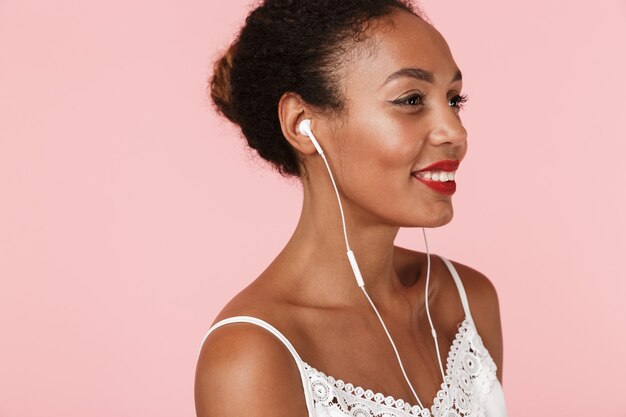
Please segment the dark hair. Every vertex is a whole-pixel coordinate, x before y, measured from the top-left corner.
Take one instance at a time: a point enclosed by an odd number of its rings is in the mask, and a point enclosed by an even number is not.
[[[299,94],[304,101],[319,110],[339,114],[343,111],[345,102],[338,90],[339,64],[353,48],[354,43],[367,39],[369,24],[377,19],[388,16],[394,8],[406,11],[421,17],[409,0],[266,0],[249,13],[241,30],[225,54],[215,62],[213,74],[210,81],[210,94],[217,111],[239,126],[250,147],[255,149],[262,158],[270,162],[281,175],[299,177],[299,159],[296,151],[283,136],[278,115],[278,101],[284,93],[290,91]]]

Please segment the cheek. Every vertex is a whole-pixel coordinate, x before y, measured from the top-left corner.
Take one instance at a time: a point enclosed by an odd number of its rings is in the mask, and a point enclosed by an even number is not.
[[[414,180],[410,174],[420,160],[424,136],[415,126],[415,120],[410,123],[405,114],[403,121],[388,115],[370,114],[370,117],[363,117],[356,123],[351,123],[349,130],[343,132],[345,141],[341,151],[343,184],[344,190],[359,203],[382,216],[387,216],[390,210],[398,210],[397,203],[388,204],[407,200],[415,187]]]
[[[378,176],[387,176],[394,173],[399,173],[403,176],[408,176],[418,161],[419,155],[424,142],[424,135],[416,126],[415,119],[411,120],[409,115],[392,115],[387,112],[380,112],[363,118],[357,123],[358,129],[354,129],[354,147],[358,149],[358,157],[359,165],[364,164],[368,165],[373,173]]]

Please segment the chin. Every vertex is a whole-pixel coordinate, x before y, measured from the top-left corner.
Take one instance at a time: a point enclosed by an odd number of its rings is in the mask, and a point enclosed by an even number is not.
[[[435,228],[443,226],[451,222],[453,218],[453,213],[452,209],[446,209],[435,213],[432,215],[427,217],[425,216],[419,216],[414,226],[415,227],[420,227]]]
[[[446,218],[439,222],[437,226],[434,227],[438,227],[443,226],[451,222],[453,216],[450,216]]]

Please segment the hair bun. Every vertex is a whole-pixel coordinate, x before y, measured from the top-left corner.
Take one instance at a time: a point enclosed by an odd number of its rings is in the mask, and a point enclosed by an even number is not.
[[[345,74],[346,64],[352,60],[350,52],[362,48],[369,52],[370,44],[359,45],[371,36],[372,24],[381,19],[393,18],[392,12],[398,10],[414,14],[411,3],[415,0],[255,0],[253,5],[238,33],[234,36],[232,44],[214,55],[213,72],[207,78],[205,94],[211,97],[211,107],[239,128],[247,145],[285,177],[307,176],[306,157],[293,146],[284,134],[279,112],[281,97],[288,92],[296,94],[315,112],[343,119],[346,115],[348,97],[341,87],[341,79]]]
[[[224,55],[214,63],[214,71],[210,83],[210,95],[218,111],[234,123],[239,124],[232,105],[232,101],[230,77],[233,64],[233,58],[236,51],[237,41],[234,41]]]

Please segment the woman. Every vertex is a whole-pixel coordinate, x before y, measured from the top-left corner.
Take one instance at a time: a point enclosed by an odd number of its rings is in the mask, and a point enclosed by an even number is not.
[[[467,134],[458,115],[467,96],[462,93],[462,76],[443,37],[404,0],[267,0],[249,14],[244,27],[226,55],[217,62],[210,92],[219,112],[240,126],[248,144],[284,176],[300,178],[303,188],[303,209],[295,232],[282,251],[252,283],[232,299],[219,314],[202,343],[196,371],[195,396],[197,416],[404,416],[506,416],[502,378],[503,345],[497,292],[488,277],[469,267],[442,257],[394,246],[399,227],[440,227],[450,222],[453,215],[454,174],[467,151]]]

